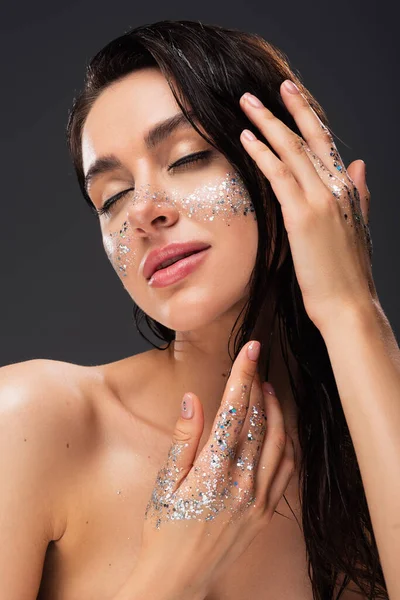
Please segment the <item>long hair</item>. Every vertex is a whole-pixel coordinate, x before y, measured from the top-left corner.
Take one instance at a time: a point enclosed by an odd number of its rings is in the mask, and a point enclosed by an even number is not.
[[[302,83],[300,76],[292,70],[284,53],[258,35],[188,20],[165,20],[132,29],[110,42],[93,57],[87,67],[84,88],[74,99],[67,126],[67,143],[82,194],[94,213],[95,208],[84,188],[81,142],[82,128],[94,101],[110,84],[141,68],[157,67],[165,77],[178,104],[188,120],[200,135],[223,154],[241,177],[248,190],[255,209],[259,237],[256,261],[251,277],[249,299],[245,307],[242,322],[234,341],[234,361],[244,343],[251,339],[257,324],[257,317],[268,309],[279,332],[279,340],[298,414],[297,430],[302,453],[299,482],[301,495],[302,526],[306,547],[308,571],[315,600],[338,600],[349,582],[354,582],[369,599],[388,597],[356,455],[344,414],[324,340],[306,313],[296,276],[279,203],[268,180],[243,148],[239,136],[244,127],[250,129],[274,152],[269,143],[253,125],[239,106],[240,96],[247,91],[253,93],[282,121],[301,137],[301,132],[280,97],[280,85],[287,78],[295,82],[323,123],[329,128],[328,120],[322,108]],[[141,331],[139,325],[144,318],[150,330],[161,340],[169,346],[175,338],[175,332],[147,315],[135,304],[134,317],[138,332],[154,346]],[[270,345],[270,332],[261,334],[262,345]],[[269,355],[261,369],[268,380]],[[294,375],[289,359],[289,351],[297,369]],[[196,119],[191,118],[187,109],[188,102]],[[195,120],[204,128],[205,134],[197,127]]]

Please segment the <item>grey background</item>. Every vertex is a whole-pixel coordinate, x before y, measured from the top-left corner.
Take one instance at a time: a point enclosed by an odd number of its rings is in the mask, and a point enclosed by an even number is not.
[[[99,226],[80,195],[65,144],[65,127],[73,96],[81,88],[86,63],[104,44],[133,26],[165,19],[193,19],[259,33],[287,53],[292,67],[300,73],[306,85],[323,106],[336,136],[338,149],[346,164],[360,157],[366,162],[368,184],[372,194],[371,229],[374,246],[373,271],[381,302],[396,334],[400,329],[398,260],[400,245],[398,229],[400,215],[397,180],[399,80],[398,76],[399,38],[393,3],[349,0],[318,4],[307,0],[227,2],[184,3],[179,1],[142,3],[117,0],[111,3],[101,0],[25,3],[3,6],[0,21],[1,93],[1,117],[0,308],[0,365],[36,358],[49,358],[88,365],[109,362],[151,348],[136,332],[132,316],[133,303],[107,259],[102,246]]]

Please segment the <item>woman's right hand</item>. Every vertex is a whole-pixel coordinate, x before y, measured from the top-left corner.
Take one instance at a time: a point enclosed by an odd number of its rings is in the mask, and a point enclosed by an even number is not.
[[[160,470],[146,510],[138,569],[145,565],[158,577],[182,590],[188,588],[206,593],[219,570],[239,557],[263,527],[269,523],[293,473],[295,464],[293,442],[286,432],[282,411],[276,396],[262,390],[257,370],[257,360],[252,360],[248,354],[249,342],[241,350],[233,365],[209,439],[194,462],[204,425],[203,411],[199,398],[191,392],[194,411],[192,419],[179,417],[167,461]]]

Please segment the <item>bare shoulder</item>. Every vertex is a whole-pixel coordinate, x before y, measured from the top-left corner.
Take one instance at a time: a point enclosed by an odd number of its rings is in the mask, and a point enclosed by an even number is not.
[[[65,531],[67,516],[63,501],[63,492],[96,447],[95,434],[96,413],[89,391],[102,385],[101,375],[96,369],[59,361],[44,359],[34,359],[0,367],[0,423],[2,430],[9,432],[11,443],[9,462],[21,460],[21,453],[30,457],[30,463],[36,481],[46,485],[46,489],[42,491],[52,508],[51,539],[58,539]]]
[[[53,419],[58,417],[79,416],[83,418],[90,415],[91,404],[87,402],[89,385],[101,385],[101,374],[95,369],[65,362],[47,359],[33,359],[26,361],[7,365],[0,368],[0,413],[3,414],[9,411],[19,411],[22,417],[25,411],[29,411],[29,417],[41,422],[46,426],[58,424]],[[68,419],[63,421],[64,427],[68,425]],[[49,432],[54,430],[49,426]]]

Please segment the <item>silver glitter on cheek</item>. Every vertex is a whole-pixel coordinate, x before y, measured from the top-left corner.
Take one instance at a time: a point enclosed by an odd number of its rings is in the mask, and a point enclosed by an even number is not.
[[[133,262],[136,252],[130,248],[132,239],[129,235],[129,229],[128,222],[124,222],[122,226],[119,230],[103,236],[103,244],[107,255],[112,265],[119,275],[123,277],[126,276],[127,269]]]
[[[146,202],[158,202],[160,207],[162,203],[172,204],[181,213],[189,218],[211,222],[222,219],[229,227],[233,218],[252,216],[256,220],[255,210],[252,201],[242,180],[237,172],[229,172],[211,185],[204,185],[197,188],[191,193],[183,198],[175,192],[169,195],[158,193],[152,193],[148,186],[144,186],[140,191],[135,191],[130,203],[135,204],[139,201]],[[103,244],[109,260],[119,276],[126,277],[131,265],[135,265],[136,253],[133,249],[135,245],[131,222],[125,219],[120,229],[103,235]],[[117,207],[111,209],[117,211]]]
[[[156,528],[160,528],[162,523],[173,520],[196,519],[200,521],[213,521],[219,514],[228,521],[241,516],[246,509],[254,503],[255,499],[253,492],[257,466],[266,429],[265,423],[266,419],[263,407],[258,404],[251,407],[248,421],[249,427],[247,431],[243,429],[247,411],[248,386],[241,384],[240,398],[231,401],[227,398],[223,400],[209,441],[203,448],[188,475],[181,482],[179,463],[179,458],[187,444],[173,444],[170,449],[166,463],[159,471],[151,497],[146,508],[145,518],[151,520]],[[240,443],[240,456],[235,453]]]

